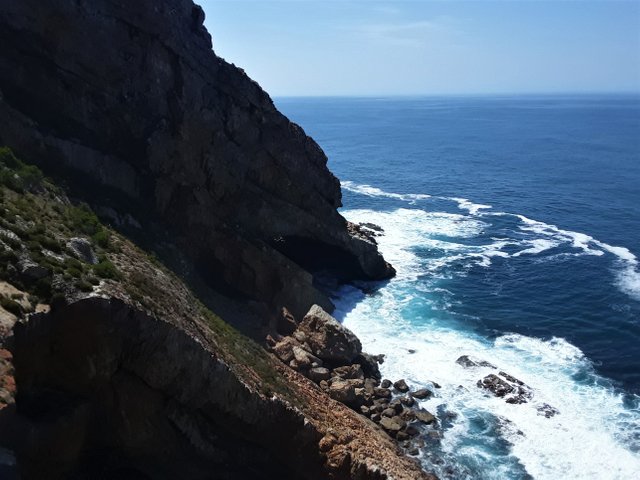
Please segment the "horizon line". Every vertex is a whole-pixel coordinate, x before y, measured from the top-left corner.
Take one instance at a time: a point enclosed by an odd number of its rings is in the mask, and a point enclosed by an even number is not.
[[[640,90],[636,91],[597,91],[553,91],[497,92],[443,93],[390,93],[368,94],[351,94],[347,93],[333,94],[268,94],[273,98],[361,98],[365,99],[380,98],[391,98],[444,97],[472,97],[526,96],[593,96],[597,95],[610,96],[640,96]]]

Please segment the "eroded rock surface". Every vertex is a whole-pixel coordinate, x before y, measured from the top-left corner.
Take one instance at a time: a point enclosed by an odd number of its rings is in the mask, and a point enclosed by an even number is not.
[[[207,284],[230,296],[256,300],[269,306],[274,312],[284,305],[300,318],[314,302],[330,310],[332,302],[313,285],[311,273],[323,267],[345,278],[384,279],[394,273],[378,252],[372,236],[353,231],[336,210],[341,204],[340,184],[326,167],[327,158],[317,144],[277,110],[268,95],[242,71],[214,54],[210,35],[203,27],[204,11],[189,0],[86,1],[66,0],[0,0],[0,143],[10,146],[26,161],[38,163],[46,172],[64,178],[75,196],[86,200],[101,212],[117,212],[117,217],[133,220],[114,224],[130,227],[131,232],[152,242],[151,223],[160,231],[170,231],[170,240],[191,262],[185,269],[196,272]]]

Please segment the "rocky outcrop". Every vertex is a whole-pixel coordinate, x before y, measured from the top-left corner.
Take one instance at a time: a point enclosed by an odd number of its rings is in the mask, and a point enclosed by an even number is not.
[[[284,365],[207,309],[173,273],[121,236],[103,226],[86,207],[72,205],[57,187],[42,179],[37,190],[23,190],[22,174],[29,170],[5,149],[0,150],[0,238],[0,477],[10,479],[117,478],[162,479],[431,479],[373,424],[322,391],[316,384]],[[318,369],[323,361],[303,348],[293,348],[291,358],[305,368]],[[19,265],[42,269],[47,275],[25,275]],[[79,243],[94,255],[82,255],[69,246]],[[345,378],[359,375],[358,370],[344,369]]]
[[[220,339],[197,320],[180,319],[180,325],[148,315],[116,297],[87,297],[43,314],[32,314],[25,323],[16,324],[10,344],[15,371],[7,372],[16,379],[19,393],[17,403],[0,412],[0,442],[16,454],[22,478],[93,478],[97,475],[120,479],[124,474],[153,479],[174,478],[214,478],[254,479],[341,478],[429,478],[401,456],[374,431],[346,409],[333,404],[327,412],[318,407],[322,394],[306,387],[302,379],[286,378],[266,356],[256,356],[242,366]],[[334,439],[331,446],[318,447],[328,435]],[[369,457],[366,448],[375,449],[375,456]],[[372,437],[368,441],[362,436],[365,431]],[[271,369],[270,380],[262,376]]]
[[[26,160],[38,163],[46,173],[63,178],[74,195],[89,202],[118,226],[149,242],[160,232],[170,232],[166,239],[184,253],[189,263],[185,268],[230,297],[258,300],[276,312],[282,305],[301,317],[314,302],[330,310],[332,302],[313,285],[313,272],[324,268],[343,278],[383,279],[394,272],[378,253],[373,236],[355,232],[335,210],[342,204],[339,182],[326,167],[326,157],[318,145],[276,109],[268,95],[240,69],[215,56],[209,35],[203,26],[204,12],[189,0],[90,1],[62,0],[0,0],[0,143],[9,145]]]
[[[341,365],[347,364],[353,361],[362,351],[362,347],[360,341],[353,333],[338,322],[319,306],[315,304],[304,317],[298,328],[298,332],[303,336],[314,354],[325,361],[337,363]]]
[[[384,355],[369,355],[363,352],[360,342],[354,334],[315,304],[292,333],[279,332],[278,341],[270,335],[266,339],[271,350],[285,365],[301,373],[314,382],[332,399],[345,405],[377,424],[410,455],[418,455],[425,444],[423,436],[437,434],[439,426],[435,416],[416,405],[419,401],[428,399],[433,393],[425,388],[412,391],[405,380],[401,379],[393,383],[387,379],[381,380],[378,364],[383,362]],[[289,323],[283,326],[289,331]]]

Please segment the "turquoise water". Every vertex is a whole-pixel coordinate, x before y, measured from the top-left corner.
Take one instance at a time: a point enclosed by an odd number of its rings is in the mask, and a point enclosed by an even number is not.
[[[386,232],[379,240],[380,249],[398,271],[397,277],[373,290],[370,285],[344,285],[335,293],[336,315],[360,336],[367,351],[388,355],[382,373],[393,379],[404,377],[413,386],[443,385],[423,406],[439,415],[442,435],[425,454],[424,463],[444,478],[587,478],[632,479],[640,472],[640,276],[637,257],[640,253],[640,96],[531,96],[379,99],[276,99],[277,106],[320,144],[329,157],[329,167],[343,181],[344,215],[352,221],[378,223]],[[485,394],[475,383],[492,369],[465,369],[454,362],[461,354],[487,360],[532,387],[533,400],[516,406]],[[537,408],[547,403],[561,412],[550,419],[540,414]]]

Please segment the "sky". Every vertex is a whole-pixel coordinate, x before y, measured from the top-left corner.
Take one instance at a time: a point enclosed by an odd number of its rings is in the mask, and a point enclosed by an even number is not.
[[[218,55],[242,68],[272,96],[409,95],[622,92],[640,92],[640,0],[471,1],[279,0],[194,0],[204,8],[206,15],[205,25],[212,35],[214,49]]]

